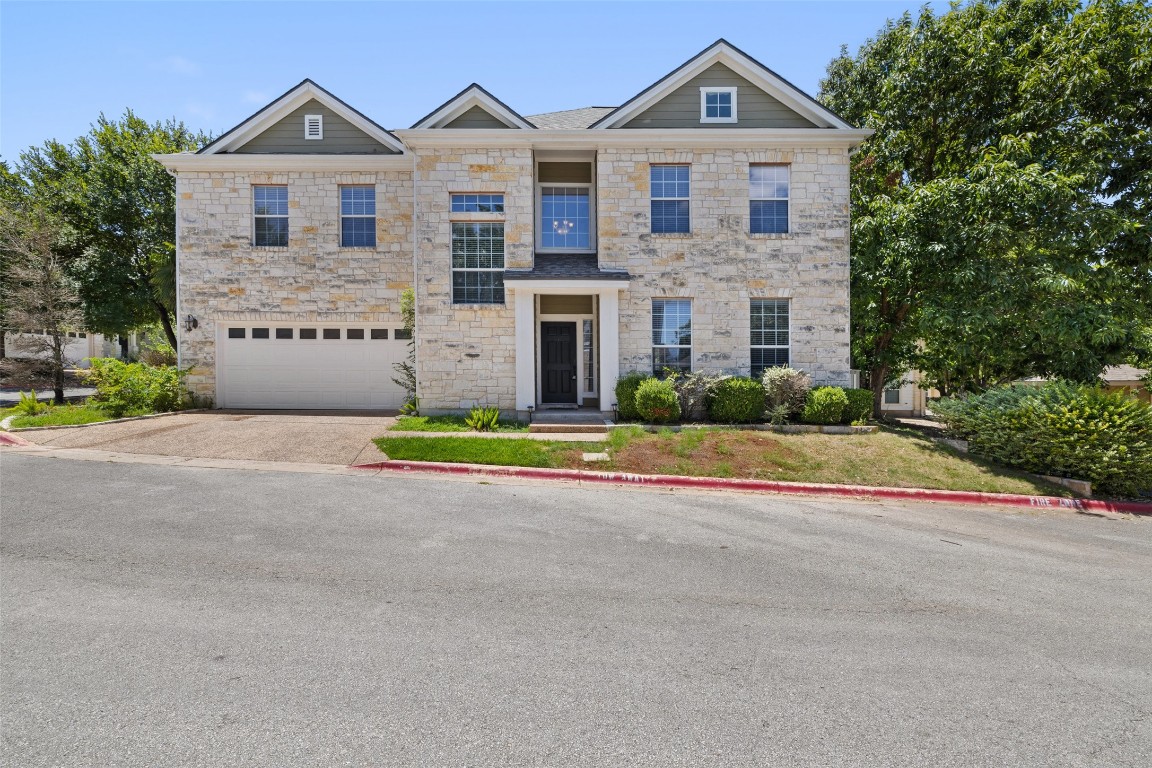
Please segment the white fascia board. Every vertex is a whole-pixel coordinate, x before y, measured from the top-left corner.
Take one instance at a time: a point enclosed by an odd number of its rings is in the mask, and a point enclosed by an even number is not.
[[[210,148],[206,155],[229,152],[244,145],[295,110],[309,101],[314,99],[333,111],[375,140],[401,153],[405,151],[403,144],[358,113],[336,100],[309,82],[305,82],[274,103],[270,104],[246,122],[236,127]]]
[[[518,290],[525,294],[544,293],[551,295],[585,295],[610,291],[619,291],[627,289],[630,281],[624,280],[591,280],[555,279],[521,280],[514,279],[505,281],[505,290],[514,292]]]
[[[252,171],[276,172],[317,171],[349,172],[360,171],[412,171],[412,162],[410,156],[392,155],[337,155],[239,154],[199,155],[188,153],[152,154],[152,158],[173,172]]]
[[[594,150],[602,148],[624,148],[647,147],[658,149],[721,148],[745,149],[811,146],[856,146],[875,133],[871,129],[791,128],[768,129],[732,128],[682,128],[678,129],[626,129],[603,131],[585,129],[541,130],[525,133],[486,129],[477,129],[446,132],[436,129],[411,129],[397,131],[397,135],[411,148],[459,148],[524,147],[555,150]]]
[[[421,122],[411,130],[437,129],[457,118],[473,107],[479,106],[495,118],[511,128],[530,129],[534,128],[481,90],[473,87],[446,104]]]
[[[721,43],[707,55],[700,57],[696,62],[680,71],[673,77],[636,101],[627,105],[614,115],[611,120],[589,129],[595,131],[617,128],[658,102],[708,68],[717,63],[723,64],[787,106],[816,124],[844,130],[852,130],[852,126],[845,122],[829,111],[811,101],[791,85],[758,66],[753,66],[741,55]]]

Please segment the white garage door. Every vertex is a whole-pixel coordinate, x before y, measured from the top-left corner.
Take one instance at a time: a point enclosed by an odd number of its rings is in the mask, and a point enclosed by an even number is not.
[[[218,406],[230,408],[355,409],[395,409],[403,405],[405,392],[391,380],[396,374],[392,364],[406,360],[409,352],[408,340],[395,338],[401,330],[395,326],[330,324],[306,325],[264,322],[221,323],[217,333]]]

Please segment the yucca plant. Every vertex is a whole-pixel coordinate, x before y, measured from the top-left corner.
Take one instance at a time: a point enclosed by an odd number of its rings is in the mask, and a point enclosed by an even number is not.
[[[469,428],[479,432],[484,432],[493,431],[497,428],[499,420],[499,409],[495,407],[478,407],[473,407],[465,419],[465,423]]]
[[[35,416],[49,411],[51,407],[47,404],[38,400],[35,389],[27,393],[23,392],[19,392],[19,401],[14,407],[19,413],[29,416]]]

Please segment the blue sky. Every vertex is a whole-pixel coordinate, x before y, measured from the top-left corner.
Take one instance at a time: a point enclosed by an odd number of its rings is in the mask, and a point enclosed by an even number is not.
[[[0,158],[13,161],[26,148],[52,138],[68,142],[85,133],[101,112],[114,117],[129,107],[150,121],[173,117],[218,136],[307,76],[387,128],[406,128],[474,80],[524,115],[585,106],[617,106],[722,36],[814,96],[826,65],[844,43],[853,51],[889,19],[919,7],[919,2],[672,2],[422,2],[30,2],[0,1]]]

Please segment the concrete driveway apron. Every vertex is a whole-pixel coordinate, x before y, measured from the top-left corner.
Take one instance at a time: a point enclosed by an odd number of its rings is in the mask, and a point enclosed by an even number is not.
[[[20,437],[40,445],[62,448],[82,448],[127,453],[188,457],[331,464],[345,465],[380,459],[382,455],[370,440],[384,434],[395,421],[395,416],[375,413],[336,411],[222,411],[207,413],[175,414],[158,418],[118,422],[65,429],[20,431]]]

